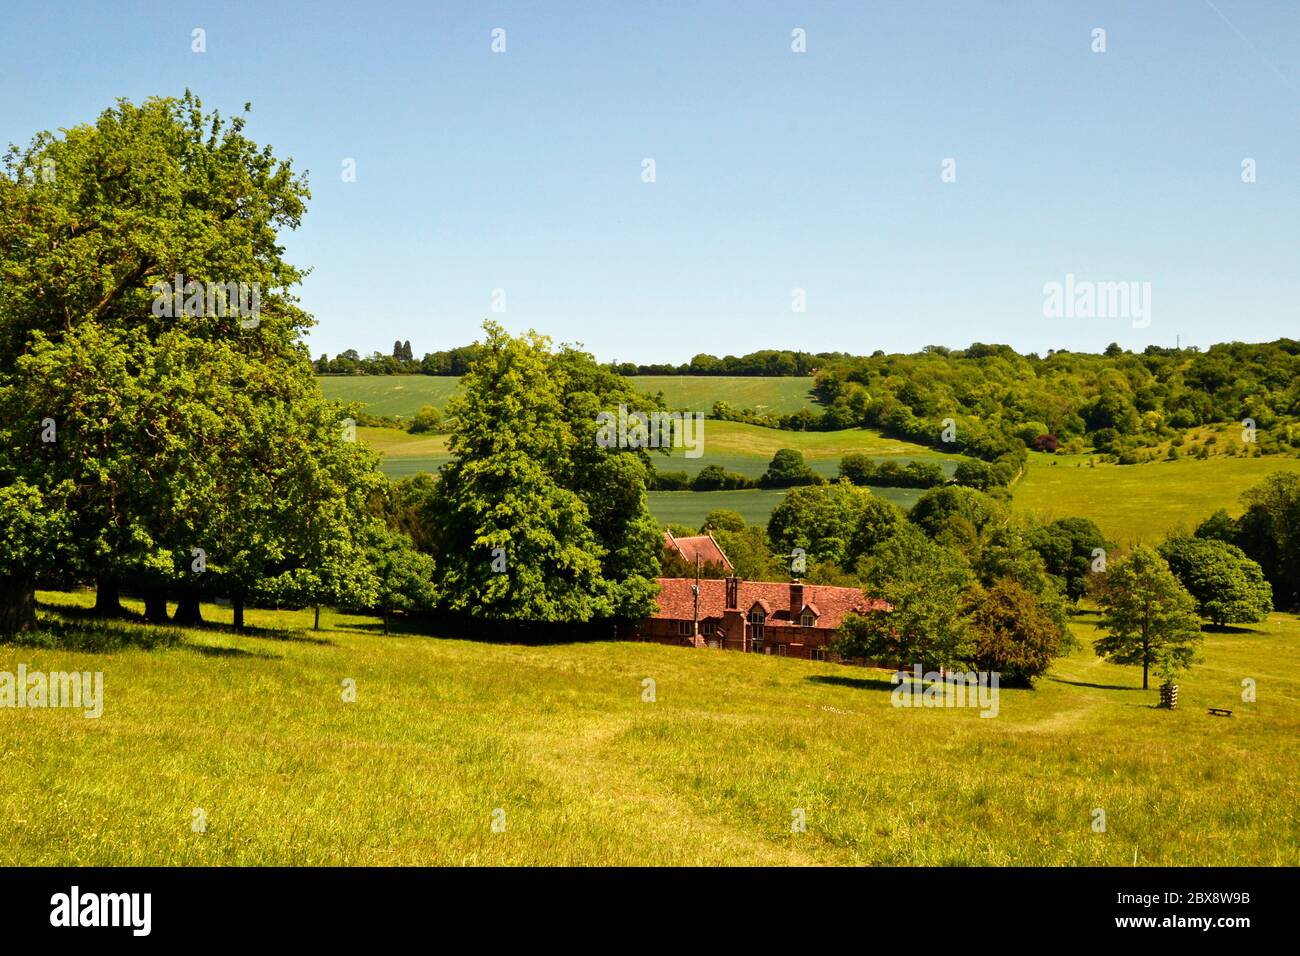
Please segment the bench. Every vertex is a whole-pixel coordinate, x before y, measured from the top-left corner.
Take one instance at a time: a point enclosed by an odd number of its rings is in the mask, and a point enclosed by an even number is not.
[[[1226,717],[1231,717],[1233,712],[1229,709],[1211,707],[1208,710],[1211,715]]]

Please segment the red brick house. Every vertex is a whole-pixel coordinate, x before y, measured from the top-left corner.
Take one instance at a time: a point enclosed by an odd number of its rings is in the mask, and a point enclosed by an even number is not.
[[[819,660],[828,659],[827,646],[845,616],[851,612],[863,613],[887,609],[886,603],[867,598],[860,589],[798,583],[752,582],[730,577],[723,579],[700,579],[698,610],[693,589],[695,579],[661,577],[657,613],[633,626],[625,636],[632,639],[687,646],[719,648]],[[698,637],[694,629],[698,619]]]

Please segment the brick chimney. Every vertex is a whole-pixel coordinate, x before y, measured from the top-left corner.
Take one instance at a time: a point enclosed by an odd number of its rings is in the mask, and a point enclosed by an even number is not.
[[[798,616],[804,605],[804,585],[797,581],[790,583],[790,600],[791,604],[790,611],[792,620],[797,620]]]
[[[733,610],[738,609],[738,591],[740,580],[738,577],[733,576],[726,578],[725,607],[726,610]]]

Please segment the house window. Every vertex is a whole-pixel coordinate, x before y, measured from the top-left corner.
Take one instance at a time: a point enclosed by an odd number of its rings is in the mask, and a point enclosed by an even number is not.
[[[777,656],[785,657],[787,654],[787,645],[783,644],[776,644],[777,652]]]
[[[761,611],[755,610],[750,612],[751,638],[751,647],[754,652],[761,652],[764,635],[765,614]]]
[[[824,649],[820,647],[815,647],[810,649],[810,659],[816,661],[823,661],[826,659]]]
[[[815,623],[815,617],[811,612],[805,611],[801,618],[801,625],[805,627],[812,627]]]
[[[682,636],[692,636],[693,632],[692,622],[683,620],[678,622],[678,633]]]

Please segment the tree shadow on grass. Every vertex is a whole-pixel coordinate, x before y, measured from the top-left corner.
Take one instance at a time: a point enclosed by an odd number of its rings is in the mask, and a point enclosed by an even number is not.
[[[403,637],[419,637],[437,640],[442,639],[453,638],[453,635],[431,633],[427,626],[414,622],[390,620],[386,633],[382,622],[365,622],[349,623],[345,626],[337,625],[333,629],[376,636]],[[490,642],[485,637],[480,639]]]
[[[127,624],[144,626],[148,623],[142,613],[123,607],[119,612],[108,614],[95,610],[94,607],[36,600],[35,604],[36,610],[55,615],[66,621],[76,621],[111,624]]]
[[[111,651],[126,647],[138,647],[144,649],[172,646],[184,643],[186,630],[287,643],[304,643],[322,646],[336,646],[334,642],[322,637],[309,636],[293,630],[246,625],[242,630],[222,622],[203,621],[197,624],[151,624],[142,615],[129,611],[120,615],[105,616],[89,608],[38,603],[39,608],[57,615],[53,618],[43,619],[36,630],[13,638],[10,643],[94,652]]]
[[[128,648],[151,650],[176,646],[182,643],[184,636],[180,629],[169,627],[146,627],[120,620],[88,619],[66,620],[42,618],[35,629],[24,631],[5,637],[3,642],[18,646],[57,650],[68,650],[89,653],[112,653]]]
[[[382,621],[335,623],[330,630],[364,634],[382,637],[411,637],[432,640],[459,640],[492,645],[533,647],[571,645],[617,640],[618,636],[612,625],[606,622],[533,625],[514,622],[475,622],[470,628],[452,620],[433,622],[423,618],[403,619],[391,618],[386,633]]]
[[[1068,680],[1057,677],[1048,677],[1047,679],[1054,682],[1084,688],[1129,691],[1137,690],[1142,691],[1141,687],[1132,686],[1106,685],[1094,683]]]
[[[304,643],[325,646],[336,646],[333,641],[322,637],[313,637],[298,631],[279,628],[271,628],[247,625],[242,630],[230,624],[205,622],[193,628],[208,633],[216,633],[234,637],[252,638],[287,643]]]
[[[891,691],[896,685],[887,679],[879,678],[859,678],[828,675],[815,675],[804,678],[810,682],[862,690]]]
[[[187,643],[178,644],[180,649],[193,652],[206,657],[223,658],[254,658],[266,660],[279,660],[281,656],[259,651],[250,651],[237,648]]]

